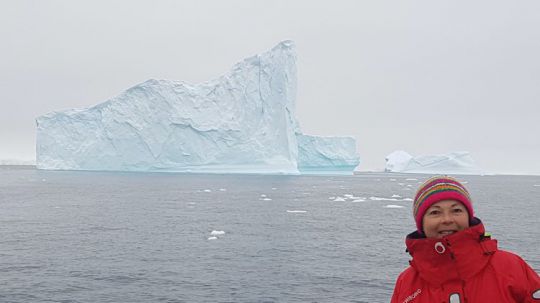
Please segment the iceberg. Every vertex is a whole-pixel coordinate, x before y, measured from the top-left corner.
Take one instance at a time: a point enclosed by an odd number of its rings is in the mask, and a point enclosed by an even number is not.
[[[356,140],[352,137],[321,137],[301,134],[297,134],[297,138],[299,150],[299,156],[298,167],[301,173],[308,174],[315,173],[313,174],[322,173],[339,174],[343,173],[347,174],[353,171],[359,163],[359,159],[356,153]]]
[[[417,156],[415,157],[404,151],[400,150],[391,153],[385,158],[386,162],[385,171],[390,172],[413,173],[438,174],[462,174],[466,175],[475,174],[483,174],[482,170],[476,165],[469,152],[464,151],[450,152],[445,154],[435,155],[429,155]]]
[[[295,116],[296,88],[296,57],[293,41],[283,41],[269,51],[246,59],[234,65],[230,72],[214,80],[195,85],[180,81],[150,79],[129,89],[117,96],[90,108],[52,112],[37,118],[36,163],[38,169],[63,170],[81,170],[228,173],[261,173],[298,174],[303,167],[321,166],[328,168],[334,162],[341,171],[345,164],[354,162],[355,143],[353,138],[318,139],[312,135],[317,144],[309,140],[305,140]]]

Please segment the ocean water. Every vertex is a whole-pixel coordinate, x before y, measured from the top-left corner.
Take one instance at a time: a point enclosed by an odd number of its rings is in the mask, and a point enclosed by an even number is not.
[[[385,174],[368,173],[352,176],[297,176],[207,175],[40,171],[31,167],[0,166],[0,302],[389,302],[397,275],[407,266],[409,258],[405,251],[404,236],[415,228],[411,213],[411,199],[419,182],[429,177],[424,175]],[[472,193],[476,212],[499,243],[501,248],[517,252],[536,270],[540,271],[540,176],[460,176]]]

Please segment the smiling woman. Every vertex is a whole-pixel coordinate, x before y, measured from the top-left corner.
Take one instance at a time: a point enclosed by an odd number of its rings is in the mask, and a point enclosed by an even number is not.
[[[409,268],[402,272],[397,280],[391,303],[414,302],[449,302],[454,303],[467,302],[471,303],[480,302],[540,302],[540,277],[520,256],[497,249],[497,242],[487,234],[481,221],[475,217],[470,195],[466,188],[456,179],[444,176],[437,176],[428,180],[420,186],[414,199],[413,212],[417,230],[407,236],[406,240],[407,250],[412,257]]]

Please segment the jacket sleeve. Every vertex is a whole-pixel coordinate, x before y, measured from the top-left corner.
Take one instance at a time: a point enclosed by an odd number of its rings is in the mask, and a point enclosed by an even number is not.
[[[525,277],[526,281],[524,281],[527,286],[527,298],[522,302],[531,303],[540,303],[540,277],[526,262],[522,260],[523,264],[522,265],[525,272]]]
[[[513,282],[510,288],[514,298],[516,299],[516,302],[525,303],[540,303],[540,277],[521,257],[517,256],[521,273],[517,273],[513,276],[515,280]]]
[[[402,293],[402,286],[405,272],[404,270],[398,277],[396,281],[393,294],[390,302],[393,303],[401,303],[399,302],[401,291]]]
[[[399,291],[401,283],[401,275],[400,275],[397,280],[395,285],[394,290],[390,303],[398,303],[399,301],[398,302]]]

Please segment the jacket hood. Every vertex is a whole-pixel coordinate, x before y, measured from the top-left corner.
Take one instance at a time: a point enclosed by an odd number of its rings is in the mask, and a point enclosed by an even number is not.
[[[420,273],[421,278],[430,283],[436,285],[440,285],[447,281],[455,279],[467,280],[482,270],[488,263],[492,255],[497,249],[497,241],[486,236],[484,227],[481,221],[477,218],[471,219],[471,227],[466,229],[441,238],[427,238],[422,234],[416,231],[408,235],[406,239],[407,250],[412,257],[411,266]]]

